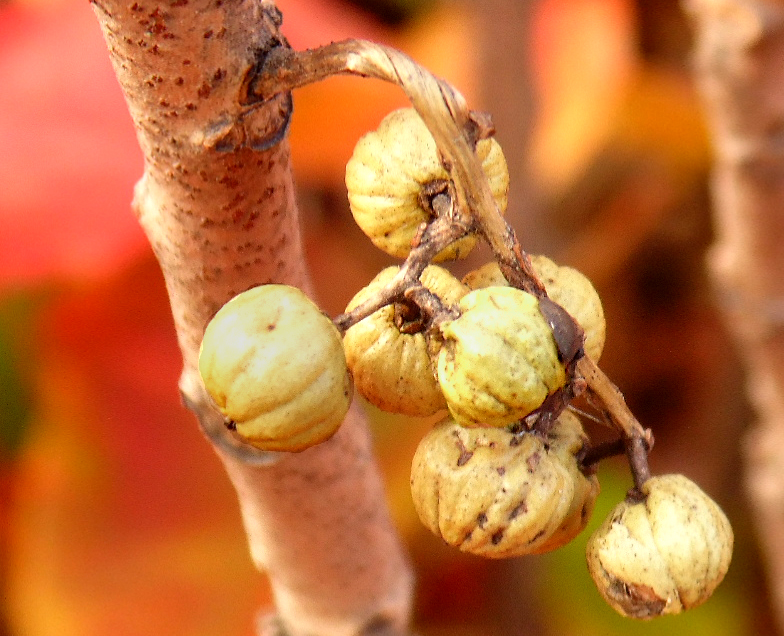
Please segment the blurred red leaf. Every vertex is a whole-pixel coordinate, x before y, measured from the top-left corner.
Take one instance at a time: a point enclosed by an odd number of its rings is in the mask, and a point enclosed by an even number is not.
[[[368,39],[395,47],[405,52],[436,75],[450,81],[473,103],[477,83],[475,34],[471,22],[473,15],[470,8],[450,3],[423,13],[418,20],[398,29],[382,26],[375,17],[347,4],[330,0],[279,0],[277,4],[284,14],[283,32],[295,49],[309,48],[348,38]],[[294,92],[295,107],[290,136],[294,169],[299,181],[329,188],[342,187],[345,166],[359,137],[377,126],[380,120],[393,109],[410,105],[404,94],[397,86],[375,80],[361,80],[355,77],[336,77],[303,88]]]
[[[161,274],[151,255],[129,270],[96,284],[62,292],[34,325],[41,356],[35,370],[38,401],[13,477],[15,483],[8,511],[10,546],[6,595],[14,633],[42,636],[55,633],[65,636],[207,635],[249,633],[256,608],[271,602],[262,576],[254,571],[247,549],[235,495],[215,454],[200,433],[193,417],[180,403],[176,384],[181,364]]]
[[[532,168],[541,187],[546,191],[557,192],[571,183],[606,141],[637,66],[634,5],[630,0],[544,0],[537,4],[531,47],[535,89],[538,95],[540,113],[533,136]]]
[[[133,183],[142,173],[142,160],[130,118],[113,72],[98,25],[88,5],[68,5],[35,9],[11,5],[0,8],[0,75],[3,79],[3,89],[0,93],[0,144],[5,158],[0,162],[0,286],[29,283],[51,276],[94,277],[109,273],[144,249],[145,239],[130,209]]]
[[[361,38],[375,40],[384,39],[386,31],[372,15],[341,1],[329,0],[277,0],[275,4],[283,14],[283,32],[294,49],[311,48],[334,41],[351,38]]]

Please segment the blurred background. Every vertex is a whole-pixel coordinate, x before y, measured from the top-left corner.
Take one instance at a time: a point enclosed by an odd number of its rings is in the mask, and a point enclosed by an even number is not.
[[[586,0],[279,0],[286,35],[296,49],[349,37],[367,38],[397,46],[460,89],[473,107],[491,111],[511,169],[510,218],[525,249],[579,268],[593,280],[605,302],[609,335],[601,366],[621,388],[637,417],[656,434],[653,471],[686,473],[723,506],[736,530],[736,553],[728,576],[708,604],[680,616],[644,624],[621,618],[602,602],[584,566],[584,540],[632,484],[622,461],[601,469],[602,492],[590,529],[565,548],[549,555],[493,563],[446,548],[419,524],[410,499],[407,471],[418,440],[432,423],[390,416],[369,408],[392,512],[417,568],[416,631],[422,636],[706,634],[732,636],[775,633],[743,484],[740,456],[751,414],[744,399],[742,374],[714,302],[704,263],[711,241],[709,194],[710,147],[688,67],[692,35],[676,1]],[[0,365],[0,636],[252,635],[255,612],[270,602],[265,576],[252,570],[234,494],[221,466],[177,395],[179,357],[161,275],[130,209],[132,186],[143,170],[140,152],[94,16],[87,4],[53,0],[6,0],[0,4]],[[323,307],[333,315],[390,260],[368,242],[350,220],[342,173],[357,138],[404,101],[398,90],[378,82],[341,77],[296,92],[291,137],[308,256]],[[481,253],[456,268],[460,274],[488,258]]]

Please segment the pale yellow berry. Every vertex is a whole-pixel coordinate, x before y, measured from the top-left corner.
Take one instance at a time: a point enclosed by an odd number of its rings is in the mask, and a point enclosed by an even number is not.
[[[457,319],[443,323],[441,329],[444,340],[438,359],[438,379],[451,415],[463,426],[506,426],[526,416],[539,407],[548,396],[566,383],[566,376],[551,329],[540,311],[537,299],[527,292],[511,287],[490,287],[472,291],[458,302],[461,314]]]
[[[579,418],[569,411],[564,411],[559,417],[556,424],[547,436],[548,452],[565,466],[570,474],[574,488],[570,506],[564,514],[560,526],[538,547],[538,552],[547,552],[558,548],[568,543],[584,529],[591,517],[600,489],[599,481],[594,474],[584,475],[575,458],[588,445],[588,439],[583,430]]]
[[[411,477],[412,497],[420,519],[433,533],[463,551],[491,558],[502,558],[541,553],[561,546],[579,533],[589,518],[599,487],[595,476],[587,477],[580,472],[575,457],[586,440],[578,419],[567,412],[557,420],[546,439],[532,433],[513,434],[500,428],[464,428],[449,418],[437,425],[421,441],[413,459]]]
[[[432,356],[436,354],[439,343],[432,341],[424,331],[415,329],[407,333],[401,331],[404,322],[397,324],[395,305],[387,305],[349,328],[344,335],[344,346],[348,365],[351,370],[357,391],[370,402],[382,410],[414,416],[428,416],[446,408],[446,403],[432,368]],[[422,284],[449,306],[456,304],[469,290],[447,270],[437,266],[428,266],[420,277]],[[390,281],[399,271],[399,267],[389,267],[381,271],[368,286],[358,292],[345,309],[348,313]]]
[[[549,298],[562,307],[572,316],[585,332],[584,352],[594,361],[598,361],[602,353],[606,337],[606,324],[601,299],[588,278],[576,269],[566,266],[559,266],[546,256],[538,255],[530,255],[531,261],[535,272],[544,285]],[[469,273],[463,278],[463,282],[472,289],[494,286],[509,286],[497,263],[491,262]]]
[[[238,435],[252,445],[264,450],[299,451],[329,438],[339,427],[351,401],[352,388],[339,332],[328,317],[299,289],[283,285],[263,285],[244,292],[226,303],[207,326],[200,351],[199,369],[206,389],[223,415],[235,425]]]
[[[593,361],[598,361],[604,348],[606,336],[606,324],[601,299],[588,278],[578,270],[567,266],[559,266],[544,255],[532,255],[531,260],[535,271],[544,285],[549,297],[567,311],[585,331],[584,351]]]
[[[646,619],[668,614],[675,614],[699,605],[709,598],[728,570],[733,548],[733,533],[729,521],[720,508],[694,483],[682,475],[671,474],[651,478],[642,487],[643,501],[626,500],[618,505],[590,538],[587,547],[588,568],[601,594],[612,607],[625,616]]]
[[[430,220],[430,213],[422,207],[420,199],[424,187],[433,182],[448,179],[449,175],[441,164],[435,141],[419,115],[410,107],[391,112],[380,124],[377,130],[367,134],[360,139],[346,167],[346,183],[351,211],[358,225],[377,247],[393,256],[405,258],[411,250],[411,244],[422,223]],[[502,212],[506,210],[509,179],[506,163],[502,150],[494,139],[484,139],[477,144],[476,153],[481,162],[497,205]],[[477,237],[470,235],[457,241],[440,253],[435,260],[465,257],[475,244]]]
[[[497,262],[491,261],[468,273],[463,277],[462,282],[467,285],[470,289],[474,290],[489,287],[498,287],[511,286],[504,276]]]

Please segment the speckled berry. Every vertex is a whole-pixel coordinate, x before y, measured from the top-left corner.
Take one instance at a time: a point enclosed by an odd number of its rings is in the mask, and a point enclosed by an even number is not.
[[[566,383],[566,375],[551,329],[540,311],[537,299],[529,293],[510,287],[489,287],[472,291],[459,301],[460,317],[442,324],[441,329],[444,340],[438,359],[438,378],[450,412],[457,422],[466,426],[506,426],[524,417],[540,406],[547,397]]]
[[[733,532],[725,513],[699,487],[683,475],[669,474],[650,478],[642,487],[643,500],[628,499],[617,505],[610,515],[588,540],[587,557],[589,571],[603,597],[612,607],[625,616],[642,619],[677,613],[699,605],[709,598],[728,570],[733,548]]]
[[[449,180],[449,175],[442,165],[435,141],[419,115],[410,107],[391,112],[380,124],[377,130],[367,134],[359,140],[347,165],[345,179],[351,211],[358,225],[377,247],[396,257],[405,258],[411,250],[411,244],[422,223],[430,220],[430,213],[422,206],[421,197],[430,183]],[[494,139],[483,139],[477,144],[476,152],[481,162],[497,205],[502,212],[506,209],[509,178],[506,162],[500,147]],[[437,256],[436,260],[460,258],[468,254],[476,242],[476,236],[470,235],[453,243]]]
[[[352,387],[339,332],[328,317],[299,289],[283,285],[263,285],[249,290],[235,297],[221,308],[206,328],[199,357],[199,370],[206,389],[221,412],[234,426],[238,435],[252,445],[264,450],[299,451],[329,438],[339,427],[351,402]]]

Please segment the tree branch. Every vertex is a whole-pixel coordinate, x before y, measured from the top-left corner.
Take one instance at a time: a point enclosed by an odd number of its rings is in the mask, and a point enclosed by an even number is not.
[[[747,369],[748,391],[759,418],[746,443],[747,485],[756,511],[758,528],[765,549],[780,630],[784,631],[784,535],[780,532],[784,518],[784,324],[784,147],[781,140],[784,123],[784,7],[780,2],[737,0],[684,0],[684,6],[691,14],[697,34],[695,57],[697,78],[702,90],[717,155],[713,181],[714,208],[717,239],[710,257],[710,265],[728,323],[735,337]]]
[[[254,562],[269,573],[282,627],[289,633],[323,636],[405,632],[410,613],[412,576],[386,509],[383,487],[371,450],[371,443],[362,417],[353,409],[334,439],[299,454],[256,453],[230,437],[205,394],[197,370],[198,351],[205,326],[218,309],[233,296],[253,286],[270,282],[286,283],[311,291],[301,246],[288,146],[284,138],[292,102],[287,91],[265,101],[248,95],[247,77],[269,53],[287,46],[279,31],[281,16],[273,3],[264,0],[211,2],[203,0],[179,0],[169,3],[102,0],[93,3],[145,157],[145,171],[135,190],[134,208],[159,260],[165,277],[184,366],[179,386],[186,402],[197,414],[236,488]]]

